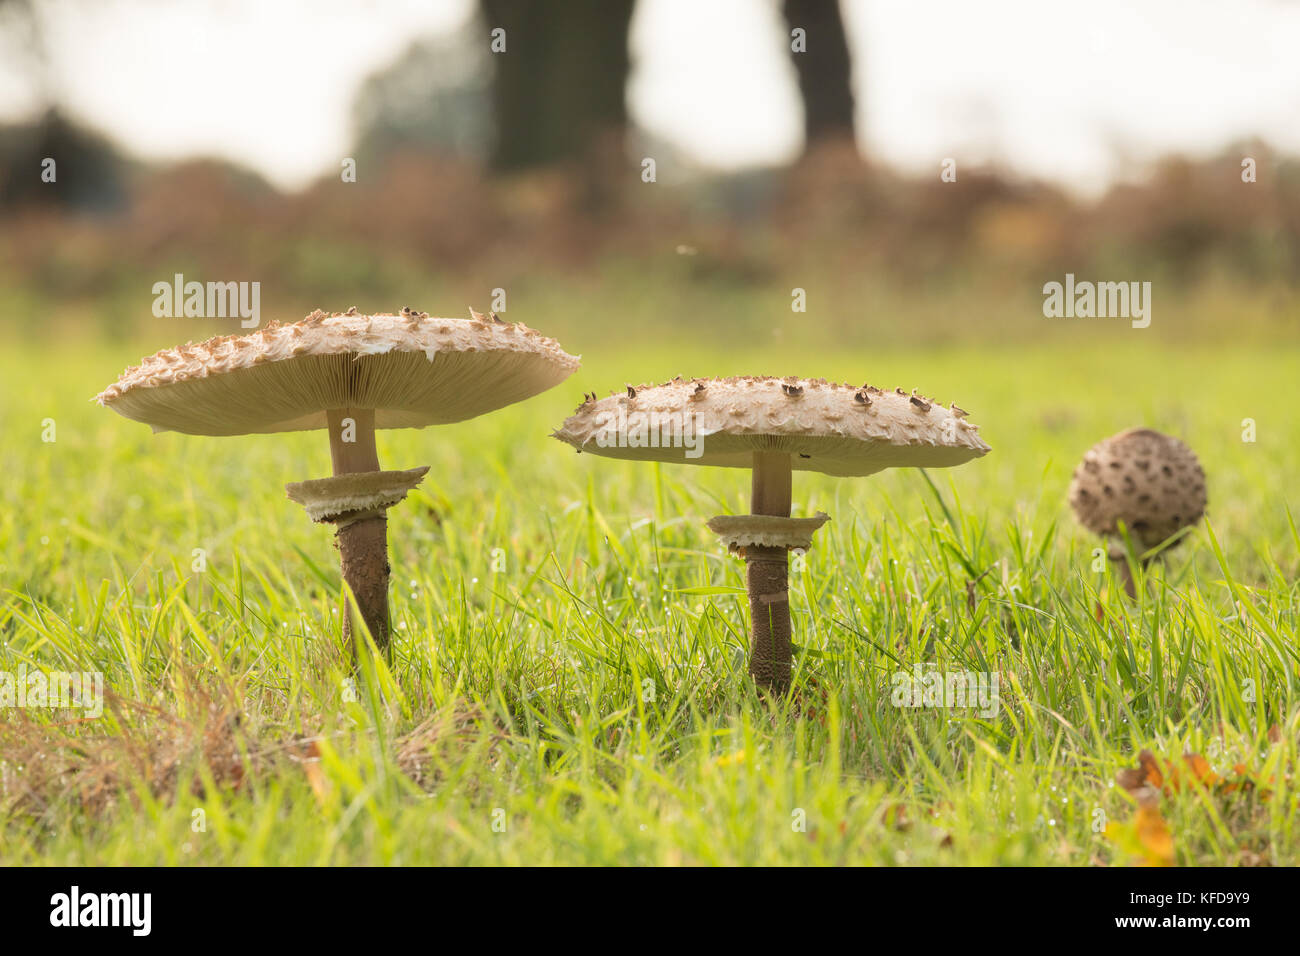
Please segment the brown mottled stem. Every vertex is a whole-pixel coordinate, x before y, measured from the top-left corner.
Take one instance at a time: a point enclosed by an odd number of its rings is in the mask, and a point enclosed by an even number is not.
[[[341,570],[355,600],[355,608],[349,603],[343,626],[344,637],[350,642],[355,658],[358,646],[353,636],[353,610],[358,614],[379,650],[386,650],[389,640],[387,525],[386,514],[359,519],[340,527],[335,538],[340,552]],[[326,411],[334,475],[379,471],[375,434],[375,413],[373,409],[334,409]],[[354,421],[354,442],[343,441],[343,420],[349,418]]]
[[[750,604],[752,636],[749,672],[759,686],[780,693],[788,689],[791,677],[792,651],[788,590],[788,553],[785,547],[750,546],[744,549],[747,572],[747,590]],[[790,516],[792,472],[790,454],[781,452],[754,452],[751,510],[752,514],[785,517]]]
[[[1130,566],[1126,556],[1122,556],[1117,559],[1112,559],[1117,567],[1118,574],[1123,584],[1125,591],[1130,598],[1136,599],[1137,595],[1135,580]]]
[[[1107,557],[1114,568],[1117,576],[1122,583],[1126,594],[1133,599],[1137,598],[1136,582],[1128,558],[1127,548],[1122,538],[1117,535],[1107,539]]]

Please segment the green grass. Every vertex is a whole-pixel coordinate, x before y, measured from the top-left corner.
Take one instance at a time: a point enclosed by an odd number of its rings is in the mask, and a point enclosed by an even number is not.
[[[350,701],[338,624],[339,578],[329,533],[284,497],[283,484],[328,473],[324,434],[223,439],[158,435],[85,401],[145,349],[16,348],[0,357],[0,430],[7,474],[0,484],[0,669],[102,670],[112,697],[100,721],[38,710],[0,712],[0,861],[19,864],[613,863],[1128,864],[1095,823],[1129,818],[1133,805],[1112,780],[1145,747],[1166,758],[1198,750],[1220,771],[1240,761],[1275,778],[1270,799],[1183,792],[1163,802],[1179,864],[1300,863],[1292,771],[1300,728],[1293,475],[1300,469],[1300,352],[1280,347],[1169,348],[1127,333],[1087,346],[1082,329],[1073,343],[1048,349],[800,350],[794,347],[585,349],[583,371],[555,391],[466,425],[380,435],[385,467],[433,466],[423,486],[390,514],[395,642],[390,668],[375,660]],[[832,515],[791,584],[799,687],[780,705],[757,697],[744,673],[747,625],[742,568],[703,526],[711,515],[747,511],[746,473],[624,463],[577,455],[546,436],[588,389],[605,393],[626,381],[749,371],[905,386],[968,407],[994,452],[955,471],[902,471],[846,481],[796,473],[794,513]],[[1200,453],[1210,479],[1210,518],[1150,575],[1137,604],[1092,566],[1095,543],[1074,522],[1063,499],[1073,465],[1095,440],[1138,423],[1178,434]],[[893,707],[890,675],[918,663],[1000,674],[998,713]],[[1256,420],[1257,442],[1242,442],[1244,418]],[[56,420],[57,441],[41,442],[45,418]]]

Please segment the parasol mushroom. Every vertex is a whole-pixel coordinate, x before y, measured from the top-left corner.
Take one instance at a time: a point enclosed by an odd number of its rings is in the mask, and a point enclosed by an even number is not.
[[[224,336],[161,351],[131,368],[97,397],[99,404],[160,431],[221,436],[328,428],[334,476],[285,486],[290,498],[304,506],[313,521],[335,523],[343,577],[351,589],[359,616],[379,648],[387,648],[389,629],[388,608],[387,511],[421,481],[428,467],[399,471],[380,471],[375,438],[376,429],[424,426],[462,421],[531,397],[563,381],[578,368],[579,359],[564,352],[556,342],[521,324],[440,318],[403,308],[400,314],[363,315],[354,308],[345,313],[315,312],[293,325],[272,322],[258,332],[242,336]],[[350,615],[344,621],[344,636],[353,637]]]
[[[1128,596],[1136,597],[1136,587],[1126,556],[1120,524],[1143,551],[1150,551],[1202,519],[1207,503],[1206,476],[1194,452],[1180,440],[1151,429],[1132,428],[1103,440],[1088,451],[1074,473],[1069,491],[1069,501],[1081,525],[1107,540],[1107,558],[1119,568]],[[1141,559],[1144,566],[1154,556],[1149,554]]]
[[[760,685],[780,692],[789,685],[792,654],[788,593],[788,550],[807,549],[816,530],[829,518],[825,514],[796,519],[790,517],[792,470],[815,471],[834,476],[866,476],[890,467],[941,467],[961,464],[990,451],[959,407],[945,408],[920,395],[796,378],[740,377],[721,379],[674,380],[658,386],[632,387],[599,401],[591,394],[553,436],[583,451],[614,458],[747,468],[752,472],[750,516],[717,516],[707,523],[745,561],[752,626],[749,672]]]

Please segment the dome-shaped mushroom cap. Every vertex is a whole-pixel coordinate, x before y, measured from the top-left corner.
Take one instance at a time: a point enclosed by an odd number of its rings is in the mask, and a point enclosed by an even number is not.
[[[1123,521],[1134,541],[1144,548],[1153,548],[1183,528],[1194,524],[1202,518],[1207,503],[1206,478],[1198,459],[1187,445],[1175,438],[1150,429],[1141,428],[1124,431],[1100,442],[1087,452],[1074,473],[1068,500],[1082,525],[1098,535],[1111,536],[1118,534],[1117,522]]]
[[[149,424],[155,430],[207,435],[232,435],[326,428],[326,410],[349,408],[375,409],[377,428],[416,427],[462,421],[531,397],[561,382],[579,367],[579,359],[564,352],[557,342],[519,324],[472,319],[433,318],[406,309],[400,314],[361,315],[352,310],[332,315],[319,311],[294,324],[270,323],[260,331],[245,336],[220,336],[200,343],[162,350],[128,370],[96,400],[131,419]]]
[[[607,457],[718,466],[752,468],[754,451],[789,452],[793,469],[843,476],[864,476],[892,467],[939,467],[957,465],[986,454],[990,450],[959,408],[949,409],[917,394],[835,384],[819,379],[740,377],[720,379],[675,380],[656,386],[640,386],[598,401],[591,395],[553,436],[584,451]]]

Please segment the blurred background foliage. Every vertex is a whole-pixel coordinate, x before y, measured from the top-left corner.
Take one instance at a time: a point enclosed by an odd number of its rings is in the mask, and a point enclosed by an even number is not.
[[[792,56],[805,114],[806,149],[794,165],[724,174],[708,171],[633,126],[624,105],[632,0],[580,0],[553,7],[517,0],[481,0],[479,16],[456,35],[420,39],[359,87],[353,107],[355,183],[327,175],[300,192],[279,192],[255,172],[208,158],[161,165],[134,160],[111,136],[71,121],[49,88],[43,117],[0,129],[0,319],[23,338],[52,342],[69,333],[106,339],[146,337],[157,344],[236,330],[236,322],[177,320],[173,330],[151,318],[152,284],[182,272],[188,280],[260,281],[263,319],[292,320],[317,307],[385,311],[408,305],[445,315],[488,305],[492,289],[507,289],[511,318],[590,343],[684,336],[684,341],[875,345],[1046,342],[1078,333],[1104,338],[1128,328],[1122,320],[1047,320],[1041,315],[1042,285],[1072,271],[1081,279],[1154,282],[1153,338],[1267,340],[1295,335],[1300,257],[1300,163],[1257,141],[1228,144],[1212,159],[1167,158],[1148,179],[1117,185],[1093,202],[1001,169],[958,166],[957,182],[901,173],[863,155],[855,142],[850,56],[837,4],[783,0],[784,19],[817,37],[821,56]],[[6,50],[24,57],[36,87],[46,91],[37,0],[0,0]],[[489,54],[486,23],[502,25],[517,41],[507,57]],[[42,158],[57,157],[57,183],[40,181]],[[1258,182],[1242,183],[1241,161],[1255,158]],[[794,288],[807,290],[807,313],[789,308]],[[656,160],[656,182],[642,181],[644,157]]]

